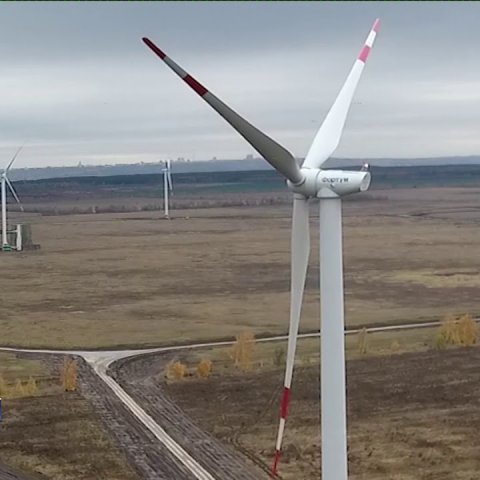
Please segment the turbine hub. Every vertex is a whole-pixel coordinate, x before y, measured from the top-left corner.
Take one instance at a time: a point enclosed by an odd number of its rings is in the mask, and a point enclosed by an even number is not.
[[[301,170],[304,179],[302,183],[296,185],[287,180],[287,185],[292,192],[300,194],[306,197],[329,198],[343,196],[368,190],[371,180],[370,171],[327,170],[303,168]]]

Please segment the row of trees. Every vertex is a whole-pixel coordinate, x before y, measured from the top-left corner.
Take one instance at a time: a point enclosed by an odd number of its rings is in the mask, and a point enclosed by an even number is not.
[[[459,317],[451,316],[445,318],[435,337],[434,344],[436,348],[443,349],[450,345],[463,346],[471,346],[477,343],[478,337],[478,326],[477,324],[470,314],[465,314]]]
[[[446,316],[437,330],[433,339],[433,347],[437,349],[444,349],[450,346],[464,346],[466,347],[476,345],[479,339],[479,329],[477,323],[470,314],[465,314],[458,316]],[[369,335],[367,329],[363,328],[357,335],[356,349],[358,353],[363,355],[368,353],[368,348],[369,344],[368,339]],[[400,349],[400,344],[396,340],[391,343],[390,351],[395,352]]]
[[[14,398],[29,397],[35,396],[39,393],[39,389],[36,379],[30,376],[27,381],[23,381],[20,379],[8,382],[0,375],[0,397]],[[64,362],[60,370],[60,384],[66,392],[76,391],[77,387],[77,364],[75,360],[70,358],[65,358]]]
[[[254,358],[256,343],[255,335],[251,331],[246,331],[239,334],[231,348],[229,356],[235,367],[243,371],[247,371],[251,369],[253,358]],[[168,379],[181,379],[187,376],[196,376],[200,378],[208,378],[212,372],[213,364],[211,360],[202,358],[194,368],[190,368],[185,364],[179,361],[171,361],[166,367],[164,376]]]
[[[479,336],[479,332],[477,324],[470,314],[466,314],[459,316],[448,316],[442,322],[435,335],[433,342],[433,348],[443,349],[449,346],[471,346],[477,343]],[[256,346],[255,336],[250,330],[238,334],[229,354],[234,366],[242,371],[249,371],[252,367]],[[202,359],[194,369],[189,369],[186,364],[179,361],[175,361],[168,364],[164,376],[169,379],[179,379],[189,376],[196,376],[200,378],[208,378],[211,374],[213,365],[210,360]],[[359,354],[364,355],[368,353],[368,339],[369,335],[367,329],[363,328],[357,335],[356,348]],[[273,352],[273,364],[278,367],[284,366],[285,360],[285,347],[278,347]],[[401,349],[398,340],[393,340],[390,346],[390,350],[393,354]]]
[[[438,349],[443,349],[449,346],[471,346],[477,343],[479,336],[479,330],[476,322],[469,313],[459,316],[449,316],[444,319],[434,338],[433,346]],[[228,354],[235,367],[244,372],[251,369],[256,349],[256,338],[252,331],[245,331],[238,335]],[[180,361],[173,361],[168,364],[165,370],[165,378],[170,379],[181,379],[187,376],[195,376],[199,378],[209,378],[213,368],[213,361],[204,358],[200,360],[195,367],[191,368]],[[25,383],[18,379],[12,383],[7,382],[0,375],[0,396],[16,397],[35,396],[38,392],[38,387],[35,379],[31,376]],[[74,359],[66,357],[60,372],[60,381],[64,391],[69,392],[76,391],[78,381],[77,364]],[[368,354],[368,332],[364,327],[357,336],[357,351],[361,354]],[[285,350],[282,346],[273,350],[273,362],[275,366],[280,367],[285,363]],[[392,352],[398,351],[401,347],[397,341],[393,341],[391,347]]]
[[[6,382],[4,378],[0,376],[0,397],[7,397],[11,398],[28,397],[36,395],[38,391],[36,380],[32,376],[25,382],[23,382],[19,379],[18,379],[12,383]]]

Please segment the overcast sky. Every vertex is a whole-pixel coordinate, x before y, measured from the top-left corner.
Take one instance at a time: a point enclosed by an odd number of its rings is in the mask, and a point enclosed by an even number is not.
[[[376,16],[381,18],[382,26],[356,94],[336,157],[415,157],[480,154],[480,3],[471,2],[318,2],[192,2],[102,2],[0,2],[0,72],[0,162],[6,162],[20,143],[28,142],[18,161],[16,167],[135,162],[184,157],[194,160],[216,158],[240,158],[254,151],[244,140],[143,45],[140,38],[146,35],[222,100],[300,157],[304,156],[315,133],[349,71]]]

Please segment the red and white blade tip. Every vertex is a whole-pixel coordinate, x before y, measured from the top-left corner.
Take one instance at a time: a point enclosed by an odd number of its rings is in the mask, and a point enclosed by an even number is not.
[[[204,86],[180,67],[149,39],[146,37],[141,38],[145,44],[161,59],[179,76],[200,96],[203,97],[208,91]]]
[[[376,34],[377,34],[380,28],[380,19],[376,19],[369,34],[365,43],[358,57],[358,60],[363,61],[361,62],[365,63],[367,59],[374,42]]]
[[[159,48],[149,39],[147,37],[143,37],[142,40],[147,46],[163,60],[166,56],[166,54]]]

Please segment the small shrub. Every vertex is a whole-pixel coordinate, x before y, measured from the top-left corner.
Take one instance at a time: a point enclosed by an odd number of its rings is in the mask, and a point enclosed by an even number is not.
[[[459,337],[462,345],[469,346],[475,345],[477,341],[478,331],[476,322],[473,320],[472,316],[468,314],[464,314],[458,321],[457,325],[459,332]]]
[[[77,365],[74,359],[65,358],[63,367],[61,373],[61,380],[63,388],[67,392],[71,392],[76,391],[77,387]]]
[[[456,345],[471,346],[477,342],[478,332],[477,324],[469,314],[466,314],[457,319],[457,318],[451,316],[446,318],[442,323],[435,336],[434,343],[435,348],[442,349],[446,348],[449,345]]]
[[[434,343],[435,348],[439,349],[443,349],[450,345],[455,345],[459,343],[458,333],[455,318],[450,316],[444,319],[435,336]]]
[[[202,359],[197,366],[196,373],[197,371],[197,376],[201,378],[207,378],[210,376],[212,369],[212,365],[213,365],[211,361],[207,359]]]
[[[233,359],[235,366],[245,371],[249,370],[251,368],[252,360],[255,350],[255,335],[250,331],[245,331],[238,335],[234,344],[231,351],[231,358]]]
[[[434,338],[433,344],[435,349],[442,350],[446,348],[447,348],[448,344],[447,336],[446,335],[442,329],[440,326],[440,328],[437,332]]]
[[[167,365],[165,373],[165,377],[168,379],[181,379],[185,377],[187,373],[187,369],[186,365],[181,362],[177,361],[173,362],[173,361]]]

